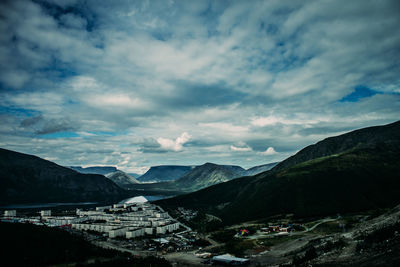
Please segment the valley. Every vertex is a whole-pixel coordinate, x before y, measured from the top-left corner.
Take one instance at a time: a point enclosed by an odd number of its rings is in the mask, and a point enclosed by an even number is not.
[[[0,155],[3,221],[9,223],[30,223],[70,229],[71,233],[80,235],[91,244],[104,249],[110,249],[144,258],[155,257],[179,266],[205,266],[211,264],[222,264],[227,261],[254,266],[304,266],[310,263],[314,266],[340,266],[369,265],[384,266],[388,263],[394,264],[400,261],[397,253],[400,249],[399,225],[400,215],[398,188],[400,184],[400,121],[391,124],[362,129],[326,139],[305,148],[282,162],[258,166],[245,170],[239,166],[208,163],[196,166],[166,166],[151,168],[145,176],[159,181],[150,183],[110,166],[87,168],[74,167],[78,172],[34,156],[2,149]],[[41,211],[41,216],[17,218],[14,213],[37,214],[42,209],[54,209],[54,217],[47,211]],[[158,179],[163,170],[174,179]],[[137,203],[147,201],[142,195],[149,196],[149,204]]]

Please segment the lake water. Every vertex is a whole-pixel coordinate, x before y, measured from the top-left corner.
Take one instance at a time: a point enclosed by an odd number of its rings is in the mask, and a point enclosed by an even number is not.
[[[71,203],[36,203],[16,204],[12,204],[8,205],[0,206],[0,209],[33,209],[46,208],[50,208],[66,206],[79,206],[94,205],[99,203],[97,202],[73,202]],[[154,201],[167,198],[172,196],[158,195],[145,195],[147,196],[142,196],[144,197],[149,201]],[[134,197],[120,201],[119,203],[125,203],[134,198]]]
[[[140,201],[138,202],[143,202],[140,199],[140,197],[144,197],[145,198],[149,201],[154,201],[167,198],[172,196],[158,195],[147,195],[143,196],[137,196],[126,199],[125,199],[118,203],[124,204],[122,203],[131,203],[135,202],[135,199],[139,199]]]

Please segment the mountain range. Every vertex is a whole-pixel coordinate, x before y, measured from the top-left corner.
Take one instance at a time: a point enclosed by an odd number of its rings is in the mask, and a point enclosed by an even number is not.
[[[398,190],[400,183],[400,121],[382,126],[369,127],[334,137],[327,138],[315,144],[306,147],[294,155],[274,166],[276,163],[258,166],[245,170],[238,166],[208,163],[198,166],[156,166],[147,176],[168,173],[176,180],[152,184],[136,184],[137,180],[114,167],[103,167],[77,168],[81,171],[111,172],[105,176],[97,174],[84,174],[37,157],[0,148],[0,203],[59,202],[103,201],[121,199],[128,196],[128,192],[116,184],[129,188],[134,187],[139,190],[156,188],[186,194],[156,202],[162,206],[175,208],[179,206],[200,210],[218,216],[227,224],[252,220],[257,220],[280,214],[292,214],[299,217],[318,216],[338,213],[359,211],[371,209],[391,207],[399,203],[400,197]],[[244,176],[257,173],[253,176]]]
[[[131,189],[135,189],[155,191],[172,192],[175,194],[179,194],[193,192],[209,186],[228,181],[239,177],[251,175],[270,169],[278,163],[267,164],[254,167],[246,170],[239,166],[233,165],[220,165],[212,163],[206,163],[198,166],[160,166],[152,167],[144,176],[150,177],[155,180],[160,180],[165,170],[167,174],[170,170],[173,173],[177,174],[177,170],[181,171],[181,176],[171,180],[153,183],[139,184],[133,184],[128,187]],[[138,180],[143,181],[140,176]]]
[[[52,162],[30,155],[16,152],[4,149],[0,149],[0,203],[4,204],[46,202],[71,202],[116,200],[128,196],[128,192],[121,188],[109,179],[102,175],[94,174],[82,174],[68,168],[60,166]]]
[[[118,171],[118,170],[116,167],[112,166],[98,166],[86,167],[86,168],[79,166],[69,166],[69,168],[76,171],[80,173],[87,174],[99,174],[104,175]]]
[[[69,168],[74,170],[80,173],[87,174],[98,174],[103,175],[108,178],[121,187],[124,188],[128,187],[129,185],[141,183],[137,179],[130,174],[128,174],[120,170],[113,166],[96,166],[88,167],[84,168],[79,166],[69,166]]]
[[[194,168],[194,166],[188,166],[168,165],[163,165],[159,166],[152,166],[146,173],[136,179],[138,179],[138,181],[147,183],[162,182],[175,180],[180,178]]]
[[[156,202],[164,207],[174,207],[181,206],[205,211],[221,218],[228,224],[252,220],[257,220],[280,214],[292,214],[299,217],[315,216],[380,208],[391,207],[400,202],[399,188],[400,184],[400,121],[383,126],[369,127],[338,136],[329,138],[303,149],[270,170],[251,177],[245,177],[222,183],[185,195]]]
[[[238,177],[254,175],[270,169],[279,163],[271,163],[253,167],[246,170],[239,166],[233,165],[220,165],[212,163],[207,163],[197,166],[179,166],[167,165],[151,167],[144,175],[137,179],[141,182],[153,184],[138,184],[129,186],[129,188],[134,189],[157,190],[178,192],[182,193],[193,192],[212,185],[228,181]],[[168,179],[164,179],[167,177],[171,177]]]
[[[197,166],[180,178],[170,183],[170,187],[176,189],[180,189],[186,192],[192,192],[212,185],[228,181],[241,176],[246,172],[243,168],[239,166],[227,165],[219,165],[211,163],[206,163],[202,165]]]

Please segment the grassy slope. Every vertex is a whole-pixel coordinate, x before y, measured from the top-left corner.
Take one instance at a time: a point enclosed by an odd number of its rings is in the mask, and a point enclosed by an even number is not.
[[[364,210],[382,207],[388,207],[396,205],[400,200],[398,190],[400,183],[400,149],[396,146],[392,147],[384,144],[380,144],[375,147],[351,150],[346,152],[301,163],[290,168],[274,172],[268,172],[252,177],[245,177],[226,183],[210,187],[191,194],[181,196],[171,199],[160,201],[160,205],[173,206],[184,206],[203,210],[221,217],[225,223],[232,223],[264,218],[272,215],[292,213],[296,216],[310,216],[331,214]],[[223,209],[217,209],[220,204],[225,204]]]

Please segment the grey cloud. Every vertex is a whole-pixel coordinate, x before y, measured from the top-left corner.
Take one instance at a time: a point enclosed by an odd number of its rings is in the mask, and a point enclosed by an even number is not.
[[[29,118],[23,120],[20,125],[23,127],[28,127],[36,124],[44,120],[42,115],[38,115],[40,116],[37,116]]]
[[[66,121],[54,120],[50,120],[46,122],[41,129],[36,131],[37,134],[46,134],[59,132],[68,131],[73,131],[77,130],[77,127],[73,125],[70,122]]]
[[[203,84],[195,83],[184,81],[177,81],[173,83],[177,89],[174,91],[172,96],[166,96],[159,100],[164,104],[166,104],[170,107],[179,109],[186,108],[192,108],[208,106],[223,106],[238,102],[244,101],[247,96],[245,93],[239,92],[232,88],[230,88],[225,84]]]
[[[140,146],[137,148],[137,151],[144,153],[167,153],[168,151],[162,148],[160,144],[157,142],[155,138],[147,137],[145,138],[141,138],[135,142],[132,143],[132,144]]]
[[[47,134],[60,132],[67,131],[75,131],[79,128],[67,118],[57,118],[59,119],[51,118],[49,119],[45,118],[41,115],[25,119],[19,125],[25,129],[32,130],[36,134],[42,135]]]

